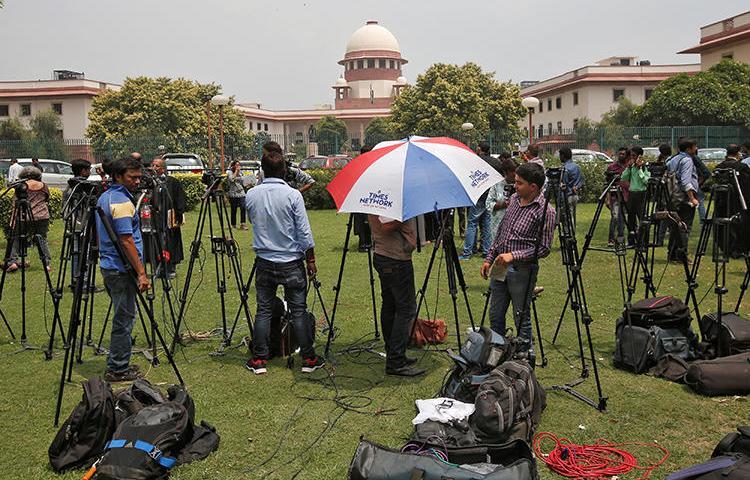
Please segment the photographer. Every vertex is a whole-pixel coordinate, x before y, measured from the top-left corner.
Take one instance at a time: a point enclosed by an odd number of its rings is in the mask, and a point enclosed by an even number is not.
[[[245,190],[242,175],[240,161],[234,160],[230,165],[230,170],[227,176],[226,182],[228,187],[227,191],[231,210],[230,224],[235,229],[237,225],[237,215],[238,209],[240,214],[240,230],[247,230],[246,219],[246,211],[244,207]]]
[[[187,208],[187,198],[182,184],[176,179],[168,174],[165,160],[160,157],[156,157],[151,163],[151,168],[158,181],[163,183],[166,188],[166,198],[162,200],[162,205],[159,207],[167,209],[160,214],[167,215],[165,224],[167,229],[166,234],[166,248],[169,252],[168,273],[171,279],[175,277],[175,273],[176,265],[180,263],[184,258],[183,246],[181,234],[181,227],[184,223],[184,214]]]
[[[643,155],[643,149],[639,146],[630,147],[628,166],[621,175],[622,181],[629,181],[629,197],[627,203],[628,246],[635,245],[637,229],[642,217],[648,181],[650,177],[650,172],[644,166],[642,157]]]
[[[312,176],[298,168],[293,167],[290,162],[286,162],[286,172],[283,180],[291,187],[298,190],[302,193],[310,189],[315,182]],[[264,156],[268,154],[275,153],[283,157],[283,152],[279,144],[274,141],[268,141],[263,145],[262,150]],[[264,179],[264,173],[262,169],[258,173],[258,184],[262,183]]]
[[[249,190],[246,195],[246,206],[253,229],[253,248],[256,254],[256,275],[255,279],[257,308],[253,339],[253,356],[245,366],[256,375],[266,373],[269,354],[270,327],[275,295],[279,285],[284,285],[284,296],[289,309],[295,336],[300,346],[303,373],[310,373],[322,367],[325,363],[322,357],[316,356],[313,344],[313,327],[307,314],[306,296],[307,282],[305,271],[312,279],[318,271],[315,262],[314,242],[301,193],[285,183],[286,165],[283,156],[278,153],[271,153],[263,156],[261,164],[266,178],[263,183]]]
[[[582,189],[584,182],[580,167],[572,159],[572,150],[568,147],[562,147],[559,151],[559,155],[562,167],[561,195],[566,195],[571,212],[573,231],[575,233],[577,215],[576,214],[579,197],[578,193]]]
[[[507,152],[500,153],[500,168],[499,173],[504,177],[501,181],[490,187],[487,198],[485,207],[490,217],[490,227],[489,231],[492,239],[494,239],[500,224],[505,214],[508,204],[508,199],[512,193],[507,190],[512,190],[515,180],[515,172],[517,167],[515,163]]]
[[[99,242],[100,267],[106,288],[111,300],[114,313],[112,321],[110,348],[105,375],[105,380],[111,383],[135,380],[141,376],[137,366],[129,364],[131,355],[131,332],[135,322],[137,291],[129,273],[119,256],[117,248],[110,238],[99,215],[95,215]],[[97,208],[101,208],[111,224],[128,262],[137,276],[137,287],[140,292],[144,292],[151,286],[143,264],[143,244],[139,216],[136,210],[132,193],[138,190],[142,178],[141,162],[130,157],[125,157],[107,166],[115,182],[100,197],[97,202]]]
[[[675,174],[680,190],[684,196],[684,200],[675,206],[679,217],[687,227],[687,231],[683,231],[676,223],[671,226],[668,250],[668,261],[680,262],[687,256],[688,238],[694,219],[695,211],[699,204],[697,193],[700,189],[698,182],[698,175],[692,158],[697,152],[697,145],[694,140],[682,138],[678,145],[679,153],[670,159],[667,163],[668,172]]]
[[[625,218],[624,206],[615,192],[610,191],[607,195],[606,200],[606,204],[611,213],[611,218],[609,228],[608,246],[613,247],[618,241],[623,238]],[[619,147],[617,154],[617,161],[609,165],[605,172],[606,182],[608,185],[613,177],[621,176],[628,165],[628,150],[624,147]],[[622,192],[622,201],[627,203],[629,191],[629,184],[620,177],[618,184]]]
[[[480,275],[485,279],[489,278],[494,265],[504,273],[492,273],[490,284],[490,319],[492,330],[503,335],[506,329],[506,314],[511,301],[513,305],[513,316],[517,334],[528,342],[530,352],[533,356],[533,345],[530,310],[531,299],[539,269],[538,260],[549,255],[553,237],[556,213],[552,205],[547,205],[542,189],[545,183],[544,169],[540,165],[533,163],[526,163],[517,168],[515,174],[515,183],[516,193],[510,197],[506,213],[499,227],[496,237],[480,270]]]
[[[35,167],[27,166],[22,169],[19,175],[19,180],[27,180],[25,184],[18,185],[16,189],[25,189],[33,218],[25,221],[21,226],[28,240],[37,240],[43,254],[41,259],[47,271],[51,271],[50,261],[51,257],[47,241],[47,236],[49,228],[49,190],[46,184],[42,182],[42,172]],[[14,236],[10,254],[6,262],[8,272],[13,272],[19,269],[18,260],[20,252],[20,238]],[[17,218],[11,218],[10,229],[14,230]],[[18,201],[18,193],[13,204]]]

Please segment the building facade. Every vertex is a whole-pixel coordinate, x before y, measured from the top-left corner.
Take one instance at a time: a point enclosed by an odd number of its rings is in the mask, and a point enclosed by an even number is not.
[[[750,65],[750,11],[701,27],[699,44],[695,46],[680,52],[682,54],[700,54],[702,70],[706,70],[727,57]]]
[[[619,99],[623,96],[638,106],[646,101],[655,87],[663,80],[679,73],[694,74],[701,70],[699,64],[674,65],[652,65],[647,61],[638,61],[638,57],[611,57],[597,62],[593,65],[585,66],[539,82],[526,82],[526,87],[521,90],[521,97],[534,96],[541,102],[532,117],[534,136],[550,135],[576,128],[579,119],[585,118],[598,122],[603,115],[616,106]],[[528,128],[528,116],[518,124],[523,128]]]

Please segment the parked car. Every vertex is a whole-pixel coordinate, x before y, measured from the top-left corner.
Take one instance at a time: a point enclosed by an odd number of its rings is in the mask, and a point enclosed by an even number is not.
[[[68,179],[73,178],[72,169],[70,163],[62,161],[49,159],[39,159],[42,169],[42,181],[50,187],[62,189],[66,189]],[[10,166],[10,159],[2,159],[0,162],[0,173],[7,178],[8,171]],[[21,166],[30,166],[32,163],[30,158],[22,158],[17,160]]]
[[[303,170],[314,169],[338,169],[342,168],[352,160],[351,157],[344,155],[334,155],[330,156],[311,156],[304,159],[300,164],[299,168]]]
[[[643,155],[644,159],[646,157],[653,158],[654,160],[658,158],[660,154],[659,148],[657,147],[644,147],[643,150],[644,151]]]
[[[589,150],[579,149],[572,149],[572,158],[574,162],[579,163],[590,163],[595,162],[612,163],[613,161],[609,156],[601,152]]]
[[[719,163],[725,160],[727,152],[726,148],[700,148],[697,153],[698,157],[705,163]]]
[[[169,153],[162,156],[165,161],[168,173],[189,173],[202,174],[206,169],[206,165],[198,155],[189,153]],[[227,163],[225,157],[225,163]]]

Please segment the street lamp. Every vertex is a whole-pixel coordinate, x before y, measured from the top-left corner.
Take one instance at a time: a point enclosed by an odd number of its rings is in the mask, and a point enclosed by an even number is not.
[[[533,111],[540,105],[540,100],[535,97],[531,96],[522,99],[522,105],[528,110],[529,124],[529,144],[533,144],[533,121],[532,123]]]
[[[230,99],[228,97],[221,95],[215,95],[210,100],[211,104],[219,107],[219,118],[220,140],[220,170],[222,174],[225,170],[224,155],[224,140],[223,117],[223,109],[225,105],[229,104]]]
[[[461,129],[465,132],[466,139],[465,137],[465,143],[469,146],[470,136],[469,132],[474,129],[474,125],[469,122],[465,122],[461,125]]]

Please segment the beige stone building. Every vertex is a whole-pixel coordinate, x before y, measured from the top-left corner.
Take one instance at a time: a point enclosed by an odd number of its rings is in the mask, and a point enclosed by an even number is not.
[[[750,65],[750,11],[738,15],[703,26],[700,30],[700,40],[698,45],[679,52],[683,54],[700,54],[701,60],[701,69],[705,70],[718,63],[725,58],[730,58]]]

